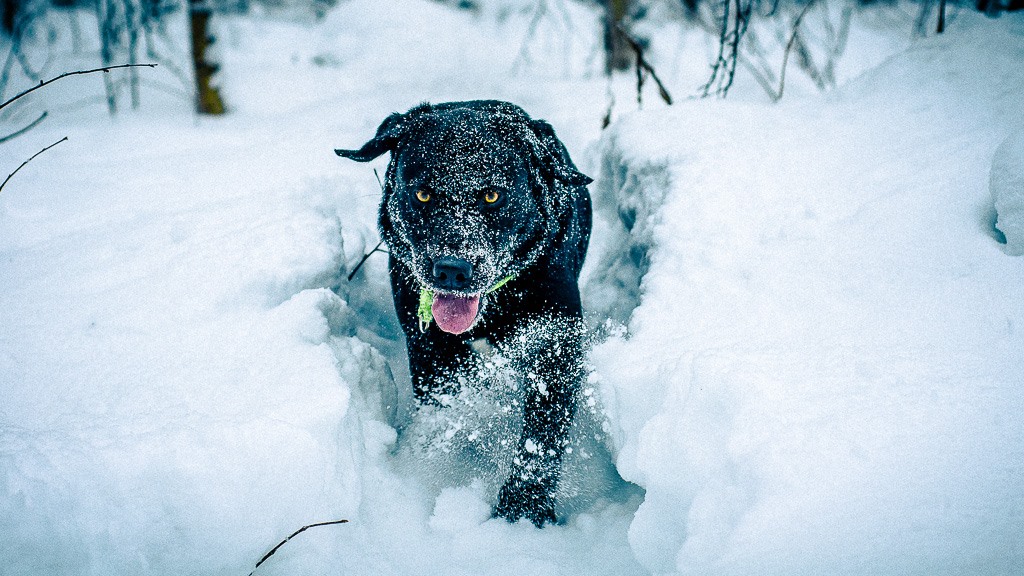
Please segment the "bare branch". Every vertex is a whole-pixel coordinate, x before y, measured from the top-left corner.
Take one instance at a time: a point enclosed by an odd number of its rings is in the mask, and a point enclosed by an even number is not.
[[[0,138],[0,145],[15,138],[27,132],[32,129],[44,120],[47,116],[48,112],[44,111],[39,117],[23,128],[6,136]]]
[[[24,96],[49,84],[70,76],[89,74],[97,72],[102,72],[106,73],[115,69],[143,67],[155,68],[158,64],[150,63],[143,64],[128,64],[108,66],[88,70],[67,72],[48,80],[43,81],[7,100],[0,105],[0,110]]]
[[[185,72],[170,59],[163,57],[157,50],[156,42],[151,31],[147,29],[145,32],[146,54],[147,59],[158,64],[171,73],[181,83],[185,90],[191,90],[191,80]]]
[[[702,97],[709,97],[712,87],[715,83],[722,68],[726,61],[726,41],[729,29],[729,15],[731,4],[731,0],[725,0],[723,3],[723,14],[721,27],[721,31],[719,35],[719,41],[718,54],[715,62],[712,68],[712,74],[708,81],[702,88]]]
[[[3,188],[12,177],[26,165],[38,156],[57,145],[69,139],[65,136],[64,138],[44,148],[26,160],[16,169],[10,174],[7,177],[0,185],[0,192]]]
[[[254,572],[281,547],[291,539],[301,533],[308,529],[316,527],[348,523],[348,520],[339,520],[316,523],[304,526],[296,531],[279,543],[258,561],[253,570],[248,576],[253,576]]]
[[[712,74],[708,81],[701,89],[703,97],[709,97],[714,88],[714,93],[721,98],[725,98],[734,80],[737,64],[741,61],[740,44],[747,31],[753,7],[752,0],[732,0],[725,0],[721,4],[722,8],[721,29],[719,36],[718,54],[712,68]],[[735,3],[735,10],[731,9]]]
[[[0,98],[6,89],[8,80],[15,62],[18,58],[22,36],[21,27],[22,20],[20,18],[13,31],[10,35],[11,45],[5,62],[0,75]]]
[[[384,242],[383,238],[372,250],[364,254],[362,258],[348,275],[347,279],[350,283],[355,275],[371,255],[376,252],[386,253],[386,251],[379,249]],[[383,193],[384,187],[378,172],[375,168],[373,172]]]
[[[532,17],[527,29],[527,32],[519,51],[513,63],[513,69],[517,70],[522,62],[524,66],[530,64],[528,45],[536,33],[539,24],[544,15],[547,11],[547,0],[539,0],[534,7]]]
[[[347,279],[350,283],[355,275],[372,254],[378,252],[384,253],[387,251],[380,250],[381,245],[385,242],[382,239],[372,250],[364,254],[360,261],[358,263],[348,275]]]
[[[773,96],[773,100],[777,102],[783,95],[786,70],[789,57],[791,51],[797,38],[799,27],[808,10],[815,1],[812,0],[807,3],[794,21],[793,26],[793,31],[787,44],[784,51],[782,64],[779,81],[779,89]]]
[[[830,19],[826,17],[825,21],[829,26],[827,60],[823,72],[827,77],[831,87],[835,87],[836,83],[835,67],[837,62],[844,52],[848,40],[849,32],[852,20],[853,6],[847,5],[842,9],[838,31],[831,24]]]
[[[612,80],[609,75],[606,87],[606,92],[608,100],[608,106],[605,115],[602,120],[601,127],[602,130],[606,129],[611,123],[615,101],[615,96],[612,87]]]
[[[673,105],[673,99],[664,85],[656,73],[653,67],[644,57],[644,47],[634,38],[617,22],[614,29],[627,43],[636,55],[638,102],[641,100],[641,92],[644,80],[643,73],[648,73],[655,82],[658,88],[659,95],[666,104]]]

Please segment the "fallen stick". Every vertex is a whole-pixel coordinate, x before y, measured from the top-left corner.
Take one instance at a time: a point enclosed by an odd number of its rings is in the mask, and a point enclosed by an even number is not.
[[[248,576],[253,576],[254,572],[281,547],[291,539],[301,533],[308,529],[316,527],[348,523],[348,520],[339,520],[316,523],[304,526],[296,531],[279,543],[257,562],[252,572],[250,572]]]

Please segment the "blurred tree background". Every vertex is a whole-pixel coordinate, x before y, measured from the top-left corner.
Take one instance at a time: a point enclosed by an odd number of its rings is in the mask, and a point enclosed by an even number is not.
[[[53,56],[46,51],[59,41],[71,44],[73,51],[93,55],[96,65],[156,63],[179,80],[176,89],[188,94],[199,114],[221,114],[231,109],[219,91],[216,20],[223,15],[284,18],[314,21],[323,17],[339,0],[2,0],[0,27],[6,51],[0,77],[0,97],[24,88],[10,85],[14,75],[36,83],[44,80],[43,71]],[[644,32],[645,22],[676,21],[681,26],[705,31],[709,39],[707,82],[697,90],[695,97],[726,97],[738,71],[750,75],[773,101],[783,96],[787,66],[793,65],[823,90],[835,85],[834,68],[843,51],[853,11],[894,4],[893,0],[860,0],[826,6],[826,0],[535,0],[532,10],[539,15],[557,10],[557,4],[576,2],[589,5],[603,15],[602,40],[605,75],[636,74],[638,98],[648,77],[657,80],[663,101],[671,101],[644,52],[652,42]],[[976,10],[996,18],[1001,12],[1024,9],[1024,0],[976,0],[972,3],[942,0],[916,0],[907,4],[918,13],[911,35],[941,34],[948,10]],[[107,107],[112,114],[125,106],[139,107],[143,70],[132,68],[104,75]],[[433,0],[457,10],[477,11],[486,0]],[[166,23],[170,17],[188,17],[188,37],[172,34]],[[801,35],[801,24],[816,13],[821,22],[819,35]],[[70,29],[58,29],[46,16],[61,11],[72,15]],[[170,55],[184,52],[191,53],[191,70]]]

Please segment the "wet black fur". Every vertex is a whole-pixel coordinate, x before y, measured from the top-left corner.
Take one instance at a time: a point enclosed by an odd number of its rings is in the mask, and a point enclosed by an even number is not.
[[[577,282],[591,232],[591,202],[586,186],[592,180],[578,171],[548,122],[531,119],[520,107],[496,100],[420,105],[403,114],[391,114],[379,127],[375,136],[357,150],[337,150],[337,154],[363,163],[391,152],[379,215],[379,231],[390,249],[390,277],[396,311],[406,337],[414,392],[421,403],[436,402],[439,395],[453,392],[454,374],[477,361],[471,342],[480,338],[501,349],[513,341],[528,341],[528,352],[513,356],[514,368],[526,385],[523,431],[511,474],[500,491],[494,514],[513,521],[526,517],[538,526],[555,521],[554,497],[578,392],[585,377],[581,299]],[[418,325],[417,310],[421,285],[432,288],[431,262],[442,256],[455,256],[473,262],[475,273],[466,294],[482,293],[478,323],[466,333],[455,335],[442,332],[433,321],[424,332]],[[493,206],[480,201],[484,189],[498,189],[503,195]],[[484,292],[510,274],[516,277],[491,295]],[[419,202],[413,197],[417,190],[430,191],[431,202]]]

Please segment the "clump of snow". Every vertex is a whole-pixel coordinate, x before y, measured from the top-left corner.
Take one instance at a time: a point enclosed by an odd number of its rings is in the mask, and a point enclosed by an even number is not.
[[[422,406],[402,431],[397,464],[439,493],[452,486],[472,486],[487,502],[495,502],[499,491],[513,468],[513,459],[518,452],[523,423],[526,387],[535,386],[534,375],[517,373],[513,359],[533,352],[537,341],[550,338],[551,331],[574,329],[556,322],[545,322],[529,327],[522,338],[515,338],[504,348],[486,350],[477,366],[468,366],[452,376],[451,392],[436,394],[437,405]],[[607,446],[605,418],[595,385],[589,383],[579,392],[578,407],[570,431],[556,496],[556,512],[562,520],[591,509],[601,501],[626,502],[638,492],[623,482],[615,470]]]
[[[1006,138],[997,150],[992,162],[990,186],[997,217],[996,227],[1004,235],[1006,243],[1005,250],[1009,255],[1024,255],[1024,130],[1018,130]]]

